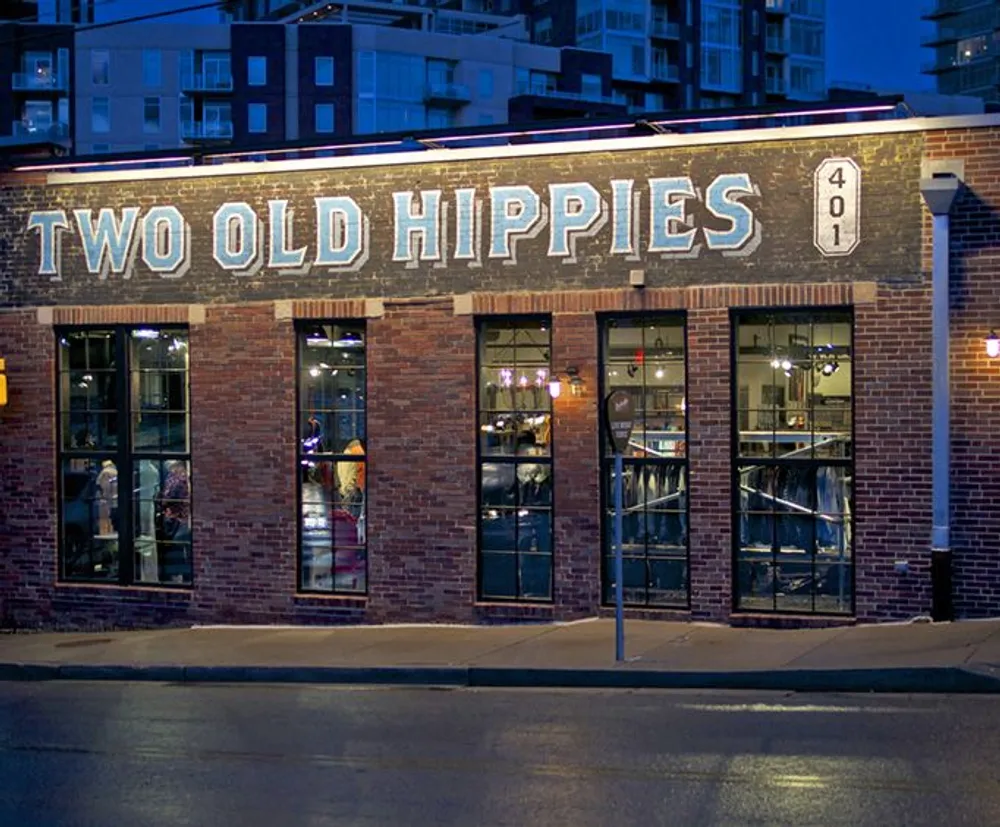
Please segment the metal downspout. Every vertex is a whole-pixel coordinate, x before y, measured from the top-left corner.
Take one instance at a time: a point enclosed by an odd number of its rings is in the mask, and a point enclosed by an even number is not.
[[[932,336],[932,383],[933,387],[932,418],[932,489],[933,515],[931,543],[932,563],[932,619],[937,620],[950,620],[952,613],[950,514],[950,446],[949,287],[950,279],[949,254],[950,214],[933,215]]]
[[[932,616],[934,620],[951,620],[953,615],[952,584],[952,562],[950,528],[950,366],[949,362],[950,346],[950,212],[962,182],[953,174],[944,174],[921,180],[921,193],[933,216],[932,293],[932,525],[931,548]]]

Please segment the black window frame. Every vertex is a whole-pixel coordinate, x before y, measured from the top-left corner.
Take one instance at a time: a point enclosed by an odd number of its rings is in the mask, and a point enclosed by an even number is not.
[[[856,615],[857,546],[856,541],[857,510],[856,493],[856,374],[854,368],[856,353],[856,316],[853,306],[795,306],[730,308],[730,363],[731,393],[730,414],[731,436],[731,521],[732,541],[731,578],[731,610],[737,614],[792,615],[818,617],[850,618]],[[845,457],[810,456],[806,458],[788,458],[776,456],[764,457],[740,454],[740,439],[739,327],[741,319],[764,316],[770,317],[769,325],[774,327],[775,321],[805,316],[811,317],[810,325],[815,326],[817,317],[827,317],[821,324],[849,324],[850,404],[846,408],[850,421],[849,455]],[[796,606],[778,607],[778,589],[772,589],[771,608],[741,604],[741,478],[745,466],[772,468],[777,470],[804,469],[811,471],[813,481],[810,504],[812,511],[812,547],[810,555],[811,609]],[[844,610],[830,611],[816,608],[817,545],[815,519],[820,512],[816,498],[816,473],[821,467],[843,468],[850,482],[849,496],[845,497],[846,509],[844,525],[850,527],[850,605]],[[772,527],[771,566],[778,569],[779,538],[776,519]],[[808,407],[810,444],[813,455],[816,448],[815,401]],[[814,369],[818,361],[814,342],[810,336],[811,361]],[[772,584],[777,582],[772,571]]]
[[[194,559],[196,544],[193,517],[195,510],[195,488],[192,470],[191,431],[192,417],[190,327],[183,323],[139,323],[135,324],[102,324],[58,325],[53,328],[55,353],[55,377],[57,533],[57,581],[63,583],[131,588],[152,588],[190,591],[195,585]],[[184,376],[187,451],[182,452],[156,451],[137,447],[133,428],[134,414],[130,387],[135,367],[129,345],[132,333],[143,330],[155,331],[159,334],[183,333],[188,355]],[[65,465],[71,461],[101,461],[109,457],[115,463],[117,474],[117,514],[116,521],[118,578],[83,577],[67,574],[67,529],[64,491],[66,486]],[[160,466],[158,489],[163,485],[165,464],[175,461],[184,463],[187,470],[188,495],[186,499],[188,530],[186,562],[187,580],[166,579],[144,580],[138,578],[135,511],[133,501],[136,467],[143,461],[157,462]],[[63,365],[63,342],[73,333],[111,333],[114,338],[114,382],[117,401],[117,445],[113,448],[66,448],[64,417],[71,409],[63,396],[62,377],[77,370]],[[160,519],[154,518],[159,532]]]
[[[482,405],[482,392],[484,333],[490,325],[504,325],[514,327],[520,324],[538,324],[548,332],[548,379],[554,378],[552,354],[553,340],[553,320],[549,314],[515,314],[511,315],[480,316],[475,319],[475,398],[476,406],[475,429],[476,461],[476,601],[484,603],[515,603],[551,605],[555,602],[555,573],[556,557],[555,528],[556,507],[555,500],[555,452],[556,436],[554,403],[546,383],[542,390],[546,396],[549,421],[549,453],[543,456],[532,456],[528,459],[516,453],[510,454],[485,454],[482,445],[482,423],[486,414],[491,412]],[[517,471],[519,465],[533,464],[547,466],[550,497],[548,508],[549,577],[547,597],[538,597],[524,594],[521,576],[521,551],[518,547],[520,528],[519,517],[515,522],[514,558],[516,590],[513,596],[486,593],[484,586],[484,552],[496,551],[484,548],[483,530],[484,526],[483,513],[486,508],[483,496],[483,465],[514,465],[514,486],[520,498]],[[520,509],[520,501],[514,503],[514,509]],[[511,366],[516,370],[516,359]]]
[[[608,380],[608,328],[619,321],[627,321],[642,328],[644,338],[649,324],[668,320],[679,323],[683,345],[684,388],[683,393],[684,438],[685,448],[683,457],[656,458],[648,457],[623,457],[623,472],[627,474],[630,468],[667,467],[680,469],[684,476],[686,490],[690,485],[689,433],[690,421],[687,402],[689,390],[689,359],[687,313],[682,310],[615,312],[602,313],[597,316],[600,401],[598,446],[600,475],[600,572],[601,606],[614,606],[615,597],[613,577],[608,568],[614,559],[613,532],[613,500],[611,486],[614,469],[614,455],[611,451],[607,428],[607,414],[603,403],[612,389]],[[684,600],[675,602],[650,602],[649,544],[647,533],[643,557],[647,572],[644,601],[624,600],[624,605],[629,608],[659,610],[689,610],[691,603],[691,542],[690,495],[685,497],[683,512],[687,526],[685,533]],[[648,515],[648,506],[643,506],[644,523]]]
[[[296,572],[295,593],[305,596],[332,596],[364,599],[369,595],[370,545],[367,530],[368,498],[367,493],[368,471],[368,406],[369,382],[368,357],[368,326],[365,319],[338,318],[332,319],[298,319],[295,324],[295,465],[296,495]],[[310,406],[303,407],[302,390],[302,374],[308,370],[302,358],[303,346],[310,332],[318,326],[362,330],[364,383],[362,387],[364,404],[361,445],[363,454],[329,451],[311,451],[306,444],[302,424],[304,415],[310,410]],[[364,563],[363,567],[364,587],[360,589],[338,588],[336,574],[337,547],[332,526],[330,543],[331,563],[331,588],[310,588],[305,586],[306,574],[304,527],[303,464],[314,461],[333,464],[334,470],[338,462],[361,463],[364,467],[364,489],[362,493],[362,508],[366,529],[363,551]]]

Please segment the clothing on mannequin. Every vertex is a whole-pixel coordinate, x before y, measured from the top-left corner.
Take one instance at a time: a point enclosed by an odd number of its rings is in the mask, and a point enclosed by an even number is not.
[[[102,463],[102,468],[96,479],[98,515],[98,535],[109,536],[116,533],[118,505],[118,471],[113,461],[105,459]]]
[[[337,462],[337,478],[339,494],[344,501],[350,501],[358,493],[363,494],[365,490],[365,466],[364,462],[348,461]],[[354,456],[364,456],[365,452],[363,445],[359,439],[354,439],[345,447],[344,454]]]

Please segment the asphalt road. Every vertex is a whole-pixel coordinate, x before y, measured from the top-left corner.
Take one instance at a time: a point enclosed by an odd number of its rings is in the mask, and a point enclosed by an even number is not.
[[[1000,825],[1000,697],[786,695],[775,693],[520,691],[267,686],[58,683],[0,683],[0,825],[22,827],[158,827],[162,825],[262,826],[323,825],[571,825],[577,827],[624,825],[766,825],[990,827]]]

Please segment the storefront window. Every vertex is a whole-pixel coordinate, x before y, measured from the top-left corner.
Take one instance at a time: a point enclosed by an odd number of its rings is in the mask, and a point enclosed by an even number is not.
[[[180,328],[115,328],[103,329],[65,329],[58,332],[58,398],[61,517],[60,573],[67,580],[130,584],[190,585],[192,578],[192,555],[188,332]]]
[[[550,328],[548,320],[485,320],[479,326],[479,566],[479,598],[489,600],[551,600],[553,591],[552,546],[552,401],[548,387],[550,376]]]
[[[363,323],[310,323],[300,326],[298,337],[299,506],[300,569],[299,589],[309,592],[364,594],[367,589],[366,485],[366,333]]]
[[[632,606],[686,607],[688,602],[688,539],[685,330],[682,316],[607,318],[602,325],[602,372],[605,394],[621,389],[633,397],[636,423],[623,461],[623,600]],[[614,477],[613,449],[602,421],[603,536],[603,602],[614,601]]]
[[[736,367],[735,387],[737,446],[734,466],[736,571],[736,608],[749,611],[847,614],[853,611],[853,533],[852,318],[849,311],[810,312],[742,312],[735,315]]]

